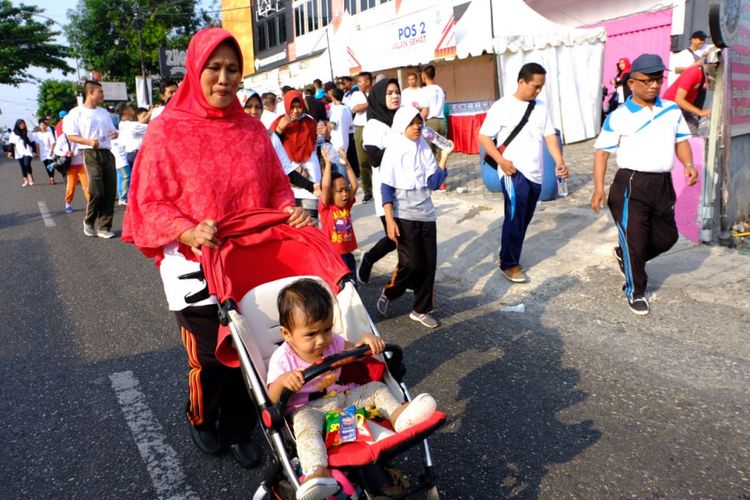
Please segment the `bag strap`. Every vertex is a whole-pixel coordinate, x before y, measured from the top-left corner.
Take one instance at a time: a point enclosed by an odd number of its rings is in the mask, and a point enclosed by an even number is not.
[[[535,101],[533,100],[529,102],[525,112],[521,120],[520,121],[505,140],[502,145],[506,148],[515,138],[520,132],[526,124],[535,106]]]

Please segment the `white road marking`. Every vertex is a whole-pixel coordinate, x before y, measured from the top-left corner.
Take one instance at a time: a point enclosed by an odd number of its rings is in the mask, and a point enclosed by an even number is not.
[[[159,499],[172,500],[199,500],[198,495],[190,489],[174,449],[166,443],[165,435],[162,427],[148,406],[144,395],[132,371],[112,373],[109,377],[126,421],[130,429],[142,458],[145,463]]]
[[[42,201],[38,201],[38,207],[46,227],[54,227],[57,225],[52,218],[48,208],[46,202]]]

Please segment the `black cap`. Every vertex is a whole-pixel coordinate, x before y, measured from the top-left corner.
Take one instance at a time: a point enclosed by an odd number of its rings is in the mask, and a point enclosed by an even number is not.
[[[708,36],[704,31],[700,30],[697,30],[699,31],[695,31],[691,36],[691,40],[693,38],[697,38],[701,40],[701,41],[705,41],[708,37]]]

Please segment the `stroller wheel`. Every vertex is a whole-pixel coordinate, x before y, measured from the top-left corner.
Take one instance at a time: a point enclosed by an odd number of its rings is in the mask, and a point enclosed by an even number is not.
[[[440,497],[438,491],[437,486],[434,486],[428,490],[426,495],[426,499],[429,500],[439,500]]]

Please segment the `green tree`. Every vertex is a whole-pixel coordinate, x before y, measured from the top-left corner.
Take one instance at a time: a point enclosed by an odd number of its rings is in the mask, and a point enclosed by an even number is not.
[[[115,2],[108,0],[79,0],[77,8],[68,12],[70,19],[66,31],[73,50],[87,69],[99,71],[106,80],[125,81],[131,91],[134,86],[134,75],[141,75],[141,50],[146,73],[150,75],[159,75],[158,48],[184,48],[193,34],[212,20],[205,12],[196,12],[196,0],[176,0],[169,2],[161,2],[157,0],[122,0]],[[139,44],[139,30],[141,39]]]
[[[39,87],[37,102],[38,106],[37,113],[39,117],[50,115],[56,123],[59,111],[64,110],[68,111],[77,105],[76,96],[80,88],[73,82],[67,81],[45,80]]]
[[[10,0],[0,0],[0,84],[8,84],[16,86],[24,82],[32,82],[37,80],[26,70],[31,67],[39,67],[47,70],[60,69],[64,74],[73,73],[72,69],[64,59],[69,56],[67,47],[54,43],[54,38],[61,33],[52,30],[52,20],[43,20],[43,10],[35,6],[22,4],[14,7]]]

